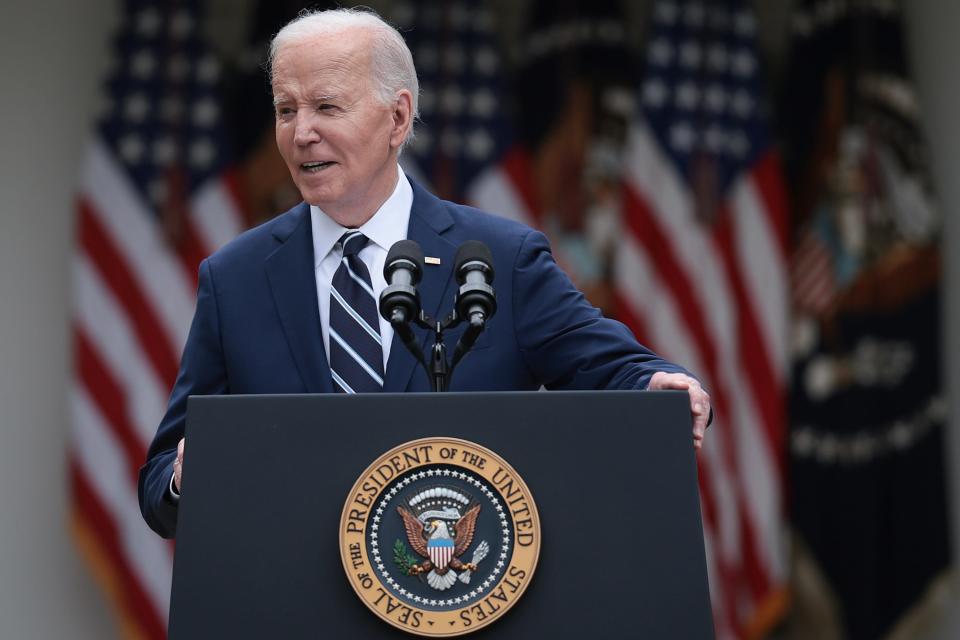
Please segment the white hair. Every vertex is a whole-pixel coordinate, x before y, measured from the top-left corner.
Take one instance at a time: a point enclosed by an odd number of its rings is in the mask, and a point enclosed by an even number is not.
[[[304,10],[278,32],[271,42],[268,61],[268,75],[272,79],[274,60],[281,47],[295,41],[303,40],[314,36],[336,34],[351,28],[361,28],[369,30],[372,36],[370,65],[375,97],[386,106],[391,106],[395,103],[397,92],[404,89],[410,92],[412,99],[411,125],[404,141],[404,147],[413,136],[413,123],[418,119],[419,84],[411,52],[401,34],[371,9],[365,7],[324,10]]]

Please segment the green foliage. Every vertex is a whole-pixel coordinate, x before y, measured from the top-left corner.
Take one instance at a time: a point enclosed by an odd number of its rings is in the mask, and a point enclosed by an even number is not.
[[[394,562],[399,569],[406,575],[413,575],[412,568],[418,563],[417,558],[409,553],[405,544],[400,539],[396,539],[393,547],[394,555]]]

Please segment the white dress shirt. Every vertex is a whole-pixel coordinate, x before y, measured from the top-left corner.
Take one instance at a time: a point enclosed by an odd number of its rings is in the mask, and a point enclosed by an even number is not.
[[[387,285],[383,272],[386,256],[393,244],[406,238],[413,197],[412,186],[398,165],[398,182],[392,194],[375,213],[372,218],[358,229],[370,240],[358,255],[369,271],[378,306],[380,294]],[[311,206],[311,219],[315,265],[315,275],[323,342],[329,365],[329,327],[330,293],[333,277],[341,262],[342,252],[337,243],[347,229],[332,220],[319,207]],[[380,335],[382,339],[384,372],[387,365],[394,332],[390,323],[378,314]]]

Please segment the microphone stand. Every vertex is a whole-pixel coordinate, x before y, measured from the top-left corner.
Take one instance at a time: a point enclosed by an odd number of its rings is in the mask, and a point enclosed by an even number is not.
[[[449,382],[457,365],[471,348],[484,328],[485,318],[481,312],[472,314],[469,324],[454,351],[453,361],[448,363],[446,347],[443,336],[444,331],[455,327],[465,320],[454,308],[442,321],[433,319],[423,309],[413,320],[417,325],[434,333],[434,343],[431,349],[430,361],[428,365],[408,324],[397,322],[391,322],[405,346],[424,369],[427,375],[433,392],[445,392],[449,390]]]
[[[431,318],[422,308],[415,286],[419,280],[424,260],[421,248],[415,242],[404,240],[397,243],[391,248],[384,271],[385,278],[392,283],[380,294],[379,309],[385,319],[389,314],[389,321],[405,346],[428,375],[429,384],[434,392],[448,391],[451,377],[457,365],[470,350],[485,327],[485,321],[496,312],[496,299],[491,283],[493,279],[492,257],[488,248],[478,241],[468,241],[461,245],[455,258],[457,278],[460,287],[456,295],[453,308],[448,316],[442,320]],[[465,321],[469,323],[455,348],[452,363],[448,363],[443,333]],[[411,322],[434,333],[434,341],[428,364],[411,327]]]
[[[431,350],[431,366],[429,376],[432,383],[434,392],[444,392],[448,391],[449,385],[449,379],[453,369],[447,365],[447,352],[446,347],[443,341],[443,331],[445,328],[442,322],[437,321],[434,328],[435,336],[434,344]]]

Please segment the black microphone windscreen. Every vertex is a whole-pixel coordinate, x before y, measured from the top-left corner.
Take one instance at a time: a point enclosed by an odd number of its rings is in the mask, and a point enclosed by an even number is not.
[[[475,240],[471,240],[463,243],[459,248],[456,254],[454,262],[454,271],[458,279],[460,278],[460,270],[463,265],[470,262],[481,262],[487,266],[489,270],[489,274],[488,281],[492,282],[494,278],[493,261],[492,254],[489,249],[484,243]]]
[[[392,264],[398,259],[405,259],[415,264],[421,273],[424,267],[424,254],[418,243],[412,240],[406,239],[397,242],[390,248],[384,266],[384,275],[389,282],[389,275],[388,270]]]

